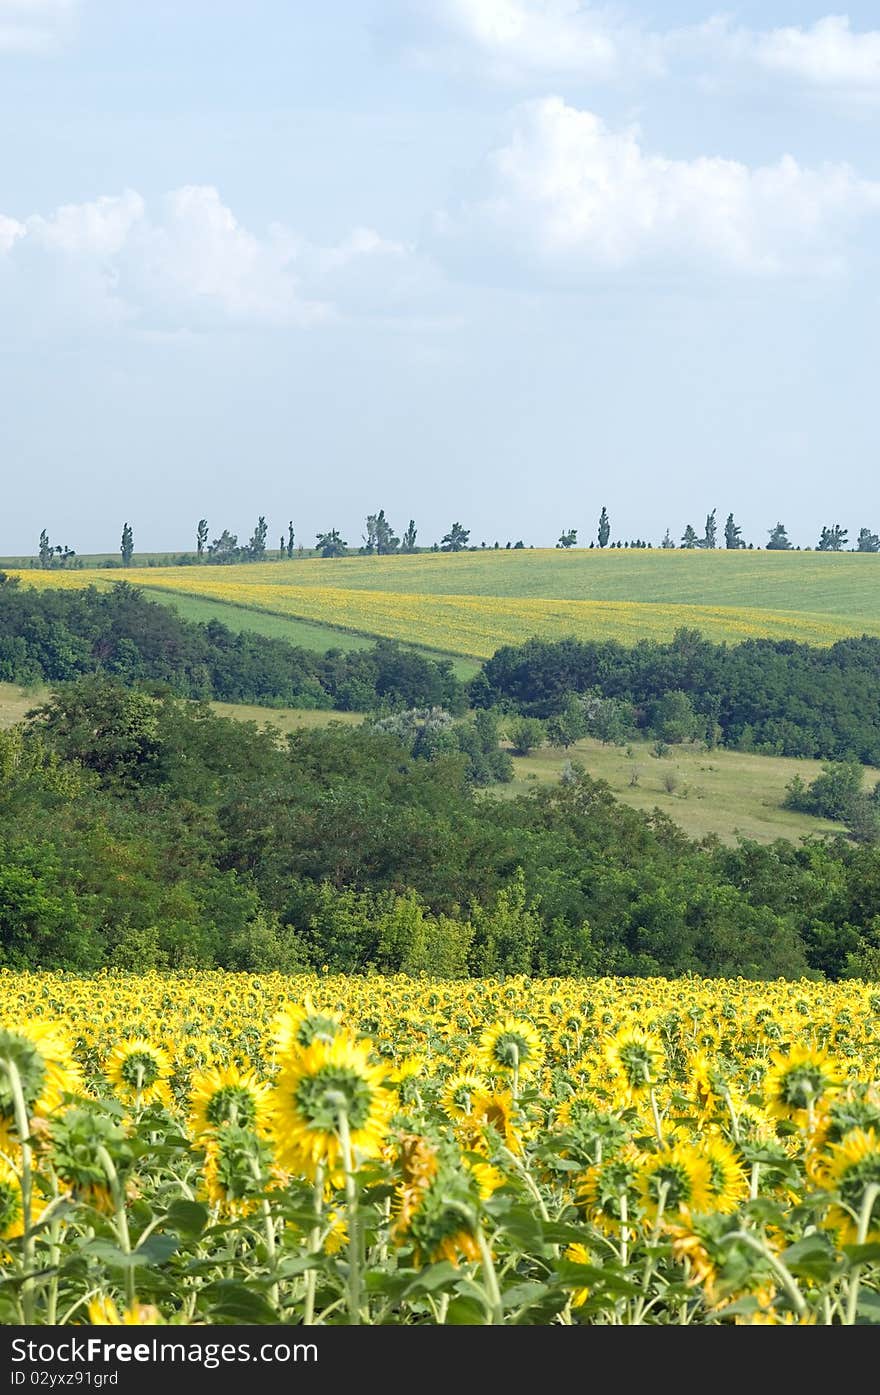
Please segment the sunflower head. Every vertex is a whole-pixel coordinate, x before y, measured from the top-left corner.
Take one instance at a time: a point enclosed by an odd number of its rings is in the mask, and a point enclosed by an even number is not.
[[[637,1175],[632,1156],[622,1156],[593,1166],[581,1177],[577,1192],[577,1202],[585,1211],[589,1219],[598,1229],[611,1236],[618,1236],[631,1213],[631,1203]]]
[[[418,1262],[433,1262],[444,1258],[457,1265],[461,1259],[478,1260],[480,1252],[476,1238],[482,1210],[480,1180],[462,1162],[456,1151],[449,1143],[433,1144],[426,1139],[411,1136],[405,1139],[400,1159],[401,1175],[395,1202],[396,1217],[392,1229],[392,1239],[399,1246],[410,1242]]]
[[[697,1147],[708,1165],[709,1172],[707,1187],[709,1200],[706,1208],[726,1214],[732,1213],[748,1195],[748,1185],[741,1157],[730,1143],[718,1133],[709,1137]]]
[[[341,1131],[343,1116],[356,1154],[373,1157],[380,1155],[395,1102],[394,1093],[386,1087],[387,1073],[383,1067],[369,1063],[369,1044],[355,1043],[348,1037],[339,1035],[328,1042],[316,1039],[308,1048],[291,1056],[283,1065],[272,1092],[271,1105],[274,1132],[278,1145],[279,1162],[290,1170],[312,1178],[320,1163],[334,1169],[341,1160]]]
[[[655,1035],[637,1027],[625,1027],[616,1034],[606,1046],[605,1055],[608,1066],[613,1074],[624,1081],[626,1088],[630,1094],[636,1095],[647,1091],[662,1079],[665,1068],[665,1052],[662,1041]]]
[[[840,1143],[831,1146],[829,1160],[824,1170],[823,1179],[828,1190],[835,1192],[838,1200],[830,1207],[826,1224],[836,1231],[840,1244],[873,1243],[880,1240],[880,1134],[873,1129],[868,1130],[854,1129],[848,1133]],[[859,1237],[860,1224],[865,1233]]]
[[[342,1030],[342,1019],[338,1013],[316,1007],[310,995],[306,994],[302,1003],[288,1005],[277,1016],[273,1025],[272,1039],[278,1056],[283,1059],[296,1052],[307,1048],[317,1041],[329,1044]]]
[[[106,1294],[96,1296],[89,1301],[87,1308],[90,1325],[160,1325],[163,1320],[159,1311],[154,1305],[140,1303],[136,1301],[129,1307],[125,1308],[121,1314],[113,1297]]]
[[[595,1257],[588,1247],[581,1243],[576,1242],[567,1246],[564,1252],[564,1258],[571,1263],[587,1266],[595,1264]],[[571,1290],[571,1306],[575,1308],[582,1307],[587,1301],[590,1295],[590,1288],[584,1287]]]
[[[483,1076],[473,1071],[459,1071],[446,1079],[440,1098],[441,1107],[447,1116],[454,1121],[459,1121],[471,1115],[475,1099],[480,1095],[487,1092],[487,1082]]]
[[[654,1223],[661,1214],[673,1213],[686,1207],[689,1211],[702,1211],[710,1209],[711,1172],[708,1161],[694,1146],[686,1144],[678,1144],[644,1157],[639,1168],[636,1185],[645,1215],[650,1223]]]
[[[474,1098],[471,1113],[460,1126],[463,1135],[473,1142],[480,1140],[475,1150],[482,1152],[493,1143],[502,1145],[512,1152],[518,1154],[523,1152],[523,1142],[521,1125],[512,1091],[480,1091]]]
[[[133,1154],[124,1127],[110,1116],[90,1107],[74,1107],[55,1117],[51,1123],[49,1157],[59,1180],[71,1189],[75,1199],[104,1211],[111,1210],[110,1179],[104,1154],[109,1157],[119,1178],[123,1179],[132,1168]]]
[[[200,1137],[227,1124],[238,1125],[265,1135],[268,1126],[270,1087],[251,1071],[240,1071],[236,1065],[213,1067],[194,1076],[191,1083],[191,1129],[194,1137]]]
[[[167,1082],[173,1073],[173,1064],[168,1054],[163,1048],[141,1037],[120,1042],[109,1055],[106,1065],[106,1075],[122,1100],[127,1103],[143,1106],[156,1102],[166,1104],[170,1102]]]
[[[804,1124],[813,1118],[818,1107],[840,1089],[843,1072],[841,1066],[822,1049],[813,1046],[793,1045],[788,1052],[773,1052],[764,1083],[765,1108],[774,1117]]]
[[[272,1180],[272,1153],[268,1143],[251,1130],[237,1125],[226,1124],[207,1137],[205,1144],[205,1164],[202,1179],[202,1189],[208,1201],[218,1206],[222,1214],[233,1217],[246,1216],[253,1211]]]
[[[39,1019],[24,1021],[20,1026],[0,1028],[0,1123],[10,1130],[15,1127],[15,1101],[13,1079],[17,1075],[28,1115],[46,1116],[59,1107],[65,1096],[79,1092],[83,1088],[79,1070],[72,1058],[72,1046],[64,1030],[55,1023]]]
[[[520,1018],[509,1017],[485,1029],[480,1038],[479,1057],[481,1068],[489,1075],[506,1074],[523,1078],[532,1074],[540,1068],[544,1058],[544,1051],[539,1034],[531,1022]]]

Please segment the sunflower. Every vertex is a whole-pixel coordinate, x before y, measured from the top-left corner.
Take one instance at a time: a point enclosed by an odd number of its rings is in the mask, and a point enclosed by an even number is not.
[[[677,1145],[643,1157],[637,1173],[636,1186],[647,1219],[653,1224],[661,1213],[684,1209],[701,1212],[711,1208],[711,1172],[709,1162],[695,1147],[685,1144]]]
[[[823,1050],[812,1046],[793,1045],[787,1053],[774,1052],[771,1057],[771,1067],[767,1072],[764,1082],[764,1096],[767,1110],[774,1118],[790,1120],[803,1125],[814,1120],[816,1109],[840,1089],[844,1069]]]
[[[62,1028],[54,1022],[31,1019],[14,1028],[0,1028],[0,1123],[9,1132],[15,1127],[15,1101],[13,1089],[13,1072],[17,1073],[28,1116],[46,1117],[61,1105],[65,1097],[82,1091],[82,1082],[78,1066],[72,1061],[72,1045]]]
[[[310,1046],[285,1060],[270,1098],[280,1164],[289,1170],[313,1178],[319,1163],[335,1169],[342,1161],[340,1128],[344,1114],[353,1150],[363,1156],[379,1156],[396,1098],[385,1085],[387,1075],[383,1067],[370,1064],[368,1045],[354,1043],[348,1036],[335,1036],[330,1042],[316,1038]]]
[[[54,1116],[50,1124],[49,1157],[58,1180],[71,1190],[74,1199],[105,1214],[114,1210],[111,1181],[106,1164],[106,1155],[110,1158],[119,1181],[124,1182],[133,1164],[133,1151],[124,1126],[108,1115],[101,1113],[94,1104],[87,1107],[74,1107]]]
[[[412,1053],[395,1064],[391,1073],[391,1079],[397,1085],[420,1076],[428,1075],[426,1057],[420,1053]]]
[[[120,1314],[115,1301],[110,1295],[97,1295],[88,1301],[87,1307],[89,1322],[93,1325],[154,1325],[161,1324],[163,1320],[159,1311],[154,1305],[143,1304],[136,1301]]]
[[[144,1037],[121,1041],[109,1055],[104,1069],[108,1080],[116,1089],[123,1102],[140,1107],[157,1102],[168,1106],[171,1102],[167,1081],[173,1073],[173,1064],[165,1051]]]
[[[564,1258],[572,1263],[586,1266],[595,1264],[595,1257],[587,1247],[580,1243],[572,1243],[564,1250]],[[583,1306],[588,1300],[590,1293],[589,1288],[585,1287],[572,1290],[571,1295],[571,1306],[575,1308]]]
[[[456,1266],[462,1258],[475,1262],[481,1257],[477,1238],[481,1198],[480,1183],[477,1177],[463,1165],[449,1145],[435,1145],[418,1135],[404,1137],[400,1160],[401,1179],[395,1197],[395,1219],[390,1236],[397,1246],[410,1242],[418,1260],[432,1262],[445,1259]]]
[[[438,1168],[438,1149],[421,1135],[408,1134],[401,1137],[398,1160],[400,1179],[396,1189],[394,1205],[396,1230],[403,1234],[408,1231],[410,1222],[423,1200],[423,1195],[437,1174]]]
[[[522,1079],[538,1070],[544,1061],[544,1050],[538,1033],[532,1023],[520,1018],[509,1017],[485,1029],[481,1035],[479,1046],[479,1057],[481,1068],[489,1074],[510,1073],[514,1080]]]
[[[207,1136],[204,1144],[205,1164],[201,1181],[201,1188],[206,1198],[226,1216],[241,1217],[249,1215],[257,1206],[261,1197],[272,1181],[272,1156],[269,1144],[250,1130],[227,1122],[219,1129]]]
[[[638,1027],[624,1027],[605,1046],[605,1059],[612,1073],[618,1078],[623,1077],[628,1093],[635,1095],[648,1090],[662,1079],[665,1067],[665,1052],[662,1042],[657,1036]]]
[[[699,1118],[705,1120],[724,1111],[729,1093],[726,1083],[720,1071],[717,1057],[712,1058],[706,1050],[699,1050],[688,1060],[686,1072],[686,1093],[693,1102]]]
[[[633,1155],[629,1154],[593,1166],[582,1176],[577,1193],[578,1204],[585,1209],[593,1225],[606,1234],[617,1237],[627,1222],[630,1212],[629,1202],[636,1178]]]
[[[191,1083],[190,1116],[190,1130],[196,1138],[228,1123],[251,1129],[264,1136],[268,1131],[270,1086],[259,1080],[253,1071],[241,1072],[235,1064],[221,1068],[213,1067],[194,1076]]]
[[[516,1118],[516,1103],[512,1093],[508,1091],[483,1092],[474,1097],[471,1115],[462,1124],[462,1130],[470,1136],[475,1129],[482,1139],[486,1139],[486,1130],[512,1153],[519,1154],[523,1152],[523,1142]],[[483,1151],[483,1147],[477,1147],[475,1151]]]
[[[707,1208],[724,1214],[731,1214],[748,1195],[748,1185],[740,1157],[732,1146],[722,1136],[711,1136],[696,1149],[709,1165],[709,1203]]]
[[[848,1133],[841,1143],[830,1146],[830,1159],[824,1171],[824,1180],[828,1189],[835,1191],[839,1199],[829,1210],[825,1225],[837,1231],[839,1244],[874,1243],[880,1240],[880,1135],[873,1128],[866,1131],[855,1129]],[[869,1188],[877,1188],[873,1195],[873,1203],[867,1218],[862,1217]],[[860,1222],[867,1227],[864,1236],[859,1235]]]
[[[475,1097],[487,1092],[487,1084],[484,1077],[472,1071],[462,1071],[451,1076],[446,1080],[440,1098],[441,1107],[449,1118],[456,1121],[464,1119],[471,1114]]]
[[[276,1053],[282,1060],[299,1050],[309,1047],[316,1041],[330,1042],[342,1031],[342,1019],[338,1013],[317,1008],[307,993],[301,1003],[288,1005],[277,1015],[273,1024],[272,1038]]]
[[[665,1224],[665,1229],[671,1241],[673,1259],[687,1267],[689,1284],[702,1287],[708,1304],[715,1304],[717,1300],[716,1286],[719,1273],[719,1256],[713,1250],[705,1221],[692,1215],[689,1208],[685,1206],[680,1208],[676,1221]]]
[[[822,1168],[822,1153],[831,1144],[840,1143],[852,1130],[861,1129],[864,1133],[871,1129],[880,1132],[880,1101],[875,1085],[857,1087],[833,1098],[816,1120],[816,1126],[809,1140],[808,1166],[811,1174]]]

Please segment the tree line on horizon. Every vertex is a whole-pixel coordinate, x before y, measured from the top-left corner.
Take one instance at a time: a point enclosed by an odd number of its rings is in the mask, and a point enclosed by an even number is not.
[[[314,553],[325,559],[355,555],[387,556],[420,553],[501,550],[500,542],[471,544],[471,531],[456,520],[439,541],[425,547],[417,546],[418,531],[413,518],[398,536],[383,509],[366,517],[361,546],[351,546],[336,527],[316,533],[314,548],[297,547],[292,519],[280,536],[278,549],[269,549],[267,517],[260,515],[249,541],[239,544],[238,535],[225,528],[211,541],[207,518],[197,521],[195,552],[182,553],[176,559],[177,565],[200,564],[226,565],[283,560]],[[880,553],[880,535],[863,525],[850,546],[849,531],[838,522],[823,525],[815,548],[794,546],[784,523],[779,520],[769,531],[763,550]],[[727,515],[721,546],[716,508],[706,516],[702,535],[688,522],[677,544],[668,527],[659,545],[662,550],[761,550],[760,545],[745,541],[732,511]],[[40,533],[37,556],[30,563],[42,569],[83,567],[85,560],[67,545],[53,545],[45,528]],[[612,540],[612,526],[606,506],[601,508],[595,539],[589,542],[588,549],[650,549],[655,544],[641,538]],[[133,526],[125,521],[119,546],[120,562],[104,564],[126,568],[136,565]],[[554,546],[565,551],[578,546],[578,528],[564,528]],[[520,539],[506,542],[504,550],[534,548]]]

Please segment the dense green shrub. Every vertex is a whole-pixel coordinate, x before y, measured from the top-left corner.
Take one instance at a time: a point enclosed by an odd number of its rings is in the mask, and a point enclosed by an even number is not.
[[[825,649],[787,641],[756,639],[733,645],[711,643],[694,630],[679,630],[668,644],[645,639],[630,648],[613,641],[582,642],[573,639],[556,642],[534,639],[521,646],[502,648],[486,662],[468,689],[475,706],[505,705],[530,717],[555,718],[569,710],[573,695],[586,702],[615,700],[627,705],[633,725],[665,742],[694,738],[772,754],[880,764],[880,639],[867,636],[843,640]],[[617,740],[594,729],[590,734]]]

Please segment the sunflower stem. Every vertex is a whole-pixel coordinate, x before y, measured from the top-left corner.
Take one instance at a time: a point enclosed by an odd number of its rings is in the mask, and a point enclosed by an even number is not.
[[[626,1191],[622,1189],[620,1196],[621,1239],[620,1250],[620,1258],[622,1267],[626,1268],[629,1261],[629,1238],[628,1215],[628,1197]]]
[[[61,1255],[60,1245],[61,1235],[61,1224],[57,1217],[53,1217],[49,1226],[50,1244],[50,1265],[53,1271],[49,1284],[46,1302],[46,1325],[53,1326],[57,1321],[58,1289],[59,1288],[58,1271]],[[59,1194],[57,1179],[53,1176],[53,1183],[54,1195],[53,1200],[45,1210],[42,1218],[45,1222],[47,1212],[62,1199]]]
[[[360,1271],[359,1232],[357,1208],[357,1189],[354,1169],[348,1113],[345,1107],[340,1107],[338,1114],[338,1127],[345,1177],[345,1189],[348,1218],[349,1242],[348,1297],[349,1317],[352,1325],[360,1324]]]
[[[807,1313],[807,1305],[792,1274],[785,1265],[770,1249],[763,1240],[747,1230],[736,1230],[724,1237],[728,1240],[740,1240],[755,1252],[763,1257],[780,1282],[799,1317]]]
[[[96,1151],[96,1155],[105,1171],[110,1187],[114,1205],[115,1221],[120,1248],[126,1256],[131,1256],[131,1244],[125,1205],[125,1198],[116,1167],[109,1153],[104,1145],[99,1145]],[[135,1277],[133,1265],[127,1264],[125,1272],[126,1303],[128,1308],[133,1309],[135,1302]]]
[[[270,1205],[267,1197],[262,1197],[261,1208],[264,1224],[268,1262],[273,1275],[277,1274],[277,1251],[274,1224]],[[279,1304],[279,1286],[276,1278],[269,1291],[270,1301],[277,1310]]]
[[[656,1136],[660,1148],[664,1149],[666,1145],[662,1129],[655,1091],[653,1085],[649,1088],[649,1096]]]
[[[859,1214],[856,1242],[860,1246],[865,1244],[874,1207],[880,1192],[880,1184],[872,1183],[866,1187]],[[856,1321],[862,1265],[857,1263],[853,1268],[848,1285],[846,1314],[844,1320],[846,1325],[855,1325]]]
[[[503,1325],[503,1304],[491,1250],[482,1227],[477,1225],[475,1235],[480,1252],[484,1278],[484,1283],[490,1314],[489,1321],[491,1325]]]
[[[632,1325],[641,1325],[647,1306],[647,1299],[648,1287],[654,1267],[655,1261],[654,1251],[658,1243],[662,1227],[664,1213],[670,1185],[665,1181],[660,1183],[658,1191],[657,1211],[649,1243],[649,1252],[646,1260],[641,1283],[641,1295],[638,1300],[632,1319]]]
[[[24,1325],[29,1325],[34,1323],[34,1274],[35,1243],[32,1228],[32,1153],[29,1140],[30,1126],[27,1107],[18,1067],[14,1059],[8,1059],[3,1063],[7,1073],[13,1098],[16,1126],[20,1138],[21,1156],[21,1189],[23,1232],[23,1264],[25,1279],[21,1289],[21,1306]]]
[[[308,1255],[315,1255],[320,1248],[321,1230],[321,1219],[323,1207],[324,1175],[324,1165],[319,1162],[316,1167],[313,1191],[313,1205],[315,1222],[310,1234],[308,1244]],[[314,1325],[317,1274],[315,1269],[309,1269],[306,1273],[306,1284],[303,1325]]]

